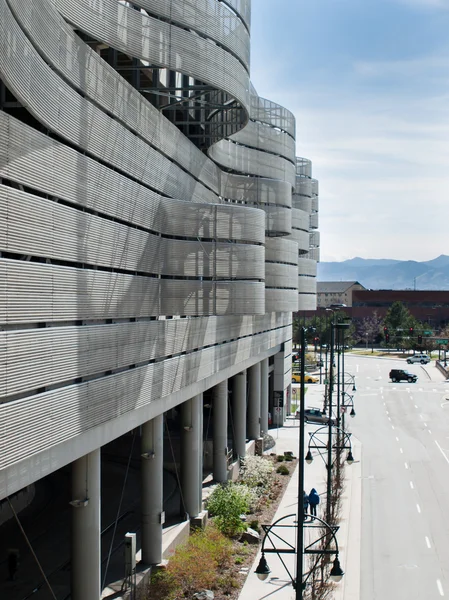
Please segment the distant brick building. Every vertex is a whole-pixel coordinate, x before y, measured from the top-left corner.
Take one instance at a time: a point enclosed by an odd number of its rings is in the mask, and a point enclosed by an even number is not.
[[[368,290],[356,282],[332,282],[322,283],[317,282],[318,291],[317,295],[318,305],[317,311],[300,311],[295,315],[303,320],[323,313],[324,308],[333,304],[346,304],[346,308],[340,308],[341,312],[345,312],[354,322],[373,315],[376,311],[379,317],[383,318],[393,303],[397,301],[402,302],[414,317],[418,320],[429,325],[429,329],[441,329],[449,324],[449,291],[382,290]],[[328,289],[328,297],[324,296],[322,302],[327,300],[327,304],[320,304],[320,295],[326,293],[324,289]],[[337,283],[341,285],[340,296],[338,290]],[[352,288],[356,284],[361,288]],[[343,300],[346,296],[347,301]]]
[[[439,329],[445,326],[449,323],[449,291],[426,291],[404,290],[365,290],[355,290],[352,295],[352,309],[349,313],[353,320],[359,320],[372,315],[375,310],[380,317],[384,317],[388,310],[394,302],[401,301],[415,318],[424,323],[428,323],[429,327]]]

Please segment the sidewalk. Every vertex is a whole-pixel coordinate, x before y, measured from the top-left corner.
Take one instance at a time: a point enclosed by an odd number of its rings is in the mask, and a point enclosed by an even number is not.
[[[345,467],[345,479],[340,526],[337,536],[340,553],[340,562],[345,574],[341,582],[336,585],[332,600],[355,600],[359,598],[360,580],[360,540],[361,518],[361,444],[352,437],[353,454],[356,461],[353,465]],[[260,581],[254,572],[260,560],[260,551],[249,572],[247,579],[238,600],[261,600],[269,597],[272,600],[295,600],[295,593],[288,574],[276,554],[267,554],[266,558],[271,570],[269,577],[264,581]],[[276,442],[276,446],[269,451],[281,454],[288,450],[298,454],[299,426],[297,418],[289,417],[282,428],[270,430]],[[305,488],[308,493],[312,487],[316,488],[321,498],[318,515],[321,516],[320,509],[324,510],[326,500],[326,470],[324,462],[317,456],[311,465],[305,465]],[[296,513],[298,493],[298,467],[287,488],[272,522],[288,514]],[[306,397],[306,406],[322,406],[324,385],[317,384],[316,386],[308,386]],[[283,559],[294,578],[295,574],[295,555],[283,555]],[[317,425],[306,425],[306,451],[310,432],[316,429]],[[294,529],[289,534],[294,537]],[[288,540],[294,545],[294,539]]]

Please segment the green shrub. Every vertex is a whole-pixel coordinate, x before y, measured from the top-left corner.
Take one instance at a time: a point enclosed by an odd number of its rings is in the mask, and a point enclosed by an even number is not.
[[[279,455],[276,457],[276,461],[279,462],[283,462],[285,460],[285,456],[283,455]]]
[[[209,526],[204,530],[198,529],[190,537],[185,544],[178,546],[171,558],[166,569],[157,572],[151,577],[150,592],[150,598],[157,600],[174,600],[184,597],[189,597],[195,592],[201,589],[211,589],[217,579],[217,570],[223,570],[231,564],[233,551],[231,542],[213,526]]]
[[[281,465],[277,468],[276,472],[279,474],[284,475],[288,475],[290,472],[287,466],[285,465]]]
[[[258,532],[260,531],[259,521],[257,520],[252,520],[251,522],[250,520],[249,527],[252,529]]]
[[[207,508],[213,517],[216,525],[221,532],[228,536],[234,536],[245,530],[245,525],[241,519],[241,515],[247,513],[254,500],[254,495],[247,486],[230,483],[218,485],[212,493],[207,502]]]

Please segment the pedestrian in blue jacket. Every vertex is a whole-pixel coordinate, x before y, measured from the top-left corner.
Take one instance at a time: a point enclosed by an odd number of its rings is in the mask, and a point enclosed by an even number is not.
[[[303,494],[303,505],[304,519],[306,519],[306,516],[308,511],[309,501],[309,497],[305,491],[304,489]]]
[[[310,511],[311,515],[316,516],[317,512],[317,505],[319,504],[320,500],[319,494],[317,492],[315,488],[312,488],[309,494],[308,500],[309,498]]]

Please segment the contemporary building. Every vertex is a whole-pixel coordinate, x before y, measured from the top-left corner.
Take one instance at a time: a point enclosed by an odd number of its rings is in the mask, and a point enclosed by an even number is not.
[[[317,304],[318,308],[324,308],[329,307],[333,304],[343,304],[348,307],[353,306],[353,295],[355,291],[367,289],[363,285],[356,281],[332,281],[328,282],[317,282]]]
[[[316,308],[316,262],[319,258],[318,183],[311,176],[311,161],[295,158],[295,117],[286,109],[258,96],[250,81],[250,0],[192,0],[183,2],[102,0],[0,0],[0,368],[0,515],[8,499],[19,509],[31,488],[55,471],[71,465],[71,599],[99,600],[101,587],[101,490],[102,447],[137,430],[140,460],[142,513],[140,527],[142,562],[153,565],[161,560],[164,513],[162,488],[167,417],[176,408],[181,451],[178,456],[185,513],[194,518],[200,513],[205,443],[212,448],[211,468],[216,481],[226,481],[231,461],[245,455],[248,440],[256,440],[268,431],[269,414],[276,407],[278,420],[284,418],[291,386],[292,311]],[[203,415],[212,406],[211,440],[206,439]]]

